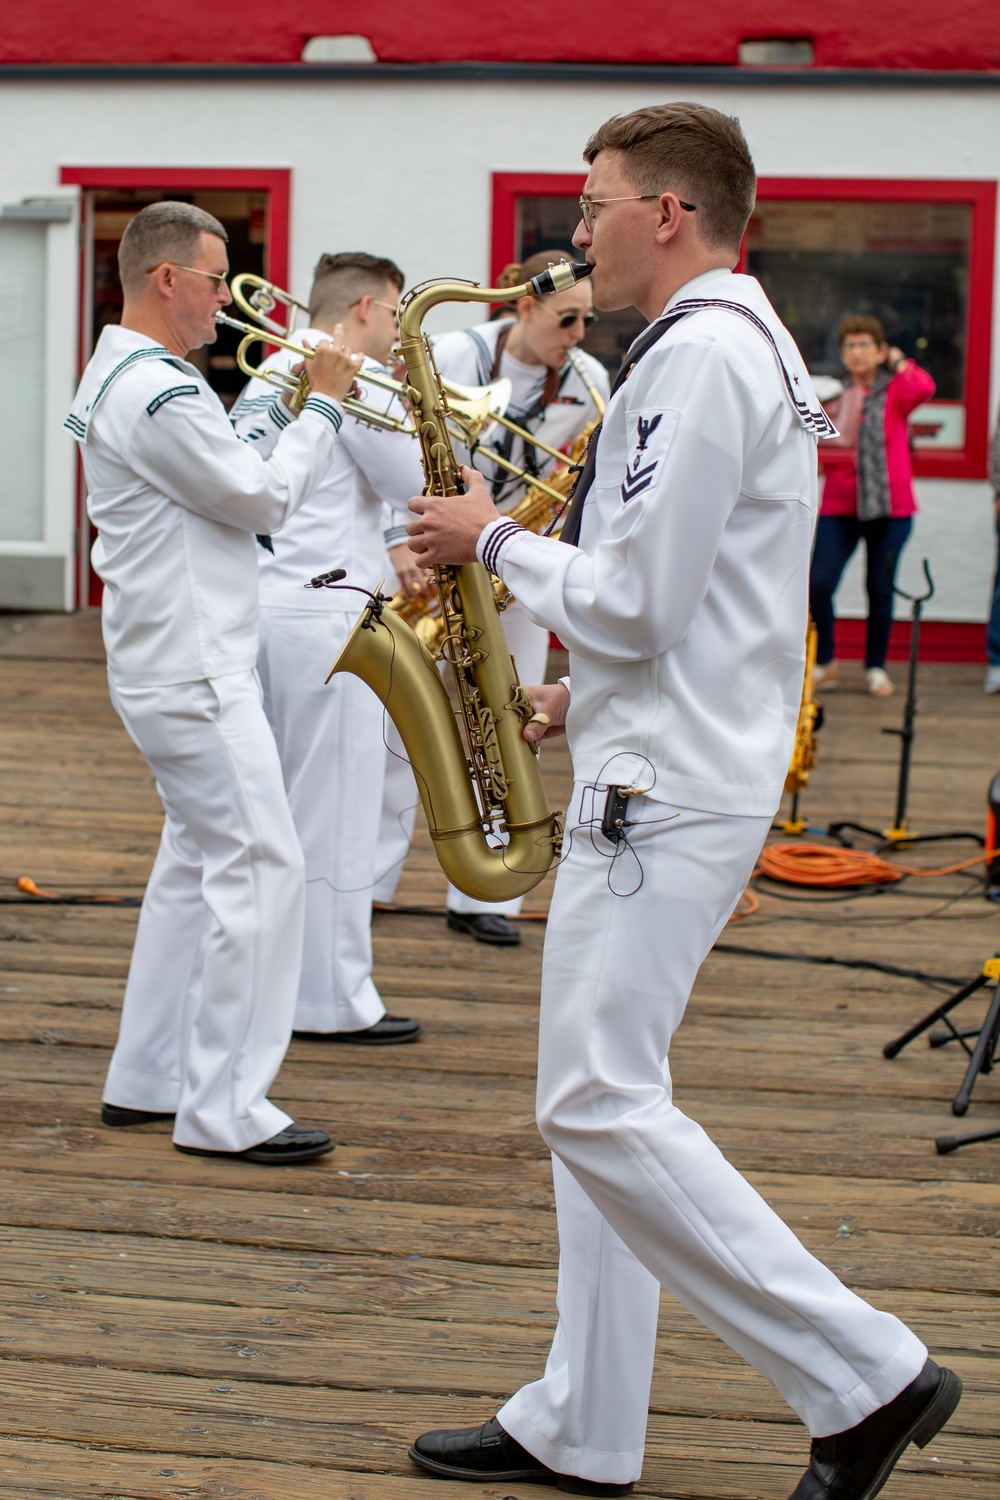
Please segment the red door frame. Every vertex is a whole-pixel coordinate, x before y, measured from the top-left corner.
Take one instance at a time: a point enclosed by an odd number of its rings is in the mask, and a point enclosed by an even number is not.
[[[290,260],[289,252],[291,198],[291,170],[278,168],[227,168],[66,166],[61,169],[60,182],[65,185],[77,185],[84,189],[133,188],[165,188],[179,191],[220,190],[268,193],[268,209],[265,248],[265,266],[270,279],[280,287],[287,287]],[[81,372],[88,356],[83,344],[85,298],[89,289],[83,284],[86,272],[82,247],[80,268],[81,292],[78,338]],[[80,569],[77,568],[77,608],[84,602],[92,606],[100,603],[100,585],[91,571],[89,597],[81,601]],[[81,473],[78,507],[78,536],[82,539],[90,535],[84,507]]]
[[[989,431],[989,396],[997,190],[997,182],[976,180],[951,181],[847,179],[759,178],[756,195],[761,199],[970,203],[972,210],[966,340],[966,445],[960,452],[915,455],[914,468],[917,476],[981,480],[987,475]],[[493,282],[515,253],[518,199],[529,197],[554,196],[579,197],[585,182],[584,173],[493,173],[491,271]],[[923,659],[982,662],[985,658],[985,625],[968,622],[927,621],[921,643]],[[837,624],[837,652],[841,658],[863,657],[864,621],[842,620]],[[909,624],[897,621],[890,650],[891,660],[905,659],[908,651]],[[745,246],[741,248],[740,269],[745,265]]]

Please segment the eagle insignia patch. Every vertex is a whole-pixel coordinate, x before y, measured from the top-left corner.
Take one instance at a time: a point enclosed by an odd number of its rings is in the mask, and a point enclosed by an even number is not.
[[[653,457],[650,451],[650,442],[663,420],[663,413],[659,412],[646,417],[641,415],[637,417],[636,445],[623,482],[620,489],[622,503],[626,504],[649,487],[653,483],[660,460],[659,456]]]

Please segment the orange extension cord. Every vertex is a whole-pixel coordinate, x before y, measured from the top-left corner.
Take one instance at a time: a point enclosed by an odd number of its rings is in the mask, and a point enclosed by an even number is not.
[[[907,876],[930,877],[957,873],[984,862],[992,856],[985,853],[951,866],[928,869],[893,864],[870,852],[845,848],[834,848],[806,843],[769,845],[761,854],[756,872],[778,882],[826,888],[839,888],[893,883]]]

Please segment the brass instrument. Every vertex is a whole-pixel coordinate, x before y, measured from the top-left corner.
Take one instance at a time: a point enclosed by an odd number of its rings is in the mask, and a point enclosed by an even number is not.
[[[791,834],[803,834],[808,826],[799,816],[798,803],[800,793],[808,783],[810,773],[815,763],[817,748],[815,735],[822,726],[823,709],[814,696],[813,681],[817,650],[817,630],[810,618],[806,638],[806,658],[802,694],[791,760],[784,787],[792,796],[791,816],[780,825],[783,832]]]
[[[599,389],[594,385],[586,365],[575,346],[567,351],[568,359],[584,384],[598,414],[575,438],[568,455],[560,453],[560,466],[543,481],[536,478],[517,502],[504,514],[532,533],[559,534],[555,524],[565,509],[591,437],[604,415],[605,401]],[[425,646],[434,653],[440,653],[446,627],[437,606],[436,595],[430,591],[422,591],[410,598],[398,593],[390,600],[390,607],[412,626]],[[495,579],[494,584],[497,607],[502,611],[514,598],[501,580]],[[483,450],[491,458],[495,457],[490,450]]]
[[[457,718],[435,660],[411,628],[376,595],[361,615],[330,673],[351,671],[373,688],[397,726],[413,768],[437,857],[453,884],[473,898],[494,902],[523,894],[541,881],[560,847],[561,817],[549,808],[534,749],[522,737],[523,724],[533,715],[529,697],[519,682],[505,641],[489,575],[479,563],[433,569],[445,627],[441,655],[453,669],[459,707]],[[500,290],[465,282],[435,281],[418,286],[403,298],[399,311],[402,353],[407,373],[406,399],[417,427],[429,495],[458,495],[462,489],[460,469],[448,432],[448,400],[421,325],[430,308],[447,301],[496,302],[566,290],[590,271],[590,266],[559,264],[521,286]]]
[[[251,363],[247,351],[255,343],[273,343],[305,361],[313,356],[314,349],[272,332],[266,333],[259,328],[218,311],[214,321],[244,333],[235,356],[239,369],[250,378],[257,378],[292,393],[290,406],[293,411],[300,411],[309,393],[308,376],[279,368],[266,369]],[[449,409],[454,433],[460,441],[474,446],[482,432],[505,408],[510,396],[510,381],[502,380],[485,387],[467,387],[451,384]],[[350,393],[339,403],[347,413],[365,425],[416,437],[416,429],[408,419],[394,416]],[[404,397],[407,389],[402,383],[369,370],[359,369],[355,386],[371,385]]]
[[[564,455],[504,415],[510,395],[510,384],[504,379],[482,387],[466,387],[437,377],[449,397],[449,412],[452,418],[450,437],[473,452],[479,447],[485,430],[496,423],[555,460],[564,462]],[[268,280],[252,273],[240,273],[231,283],[232,300],[245,314],[271,333],[271,338],[258,340],[290,349],[304,357],[311,353],[306,347],[288,341],[294,326],[294,309],[308,313],[308,307]],[[292,410],[299,410],[308,394],[308,379],[303,375],[300,382],[282,372],[264,371],[249,364],[245,351],[255,340],[248,337],[240,343],[236,358],[242,372],[294,390]],[[406,424],[384,419],[377,409],[355,401],[353,408],[345,406],[356,419],[389,430],[413,431]],[[405,395],[404,385],[388,376],[376,376],[370,371],[363,372],[365,382],[398,395]],[[491,461],[517,479],[529,479],[528,472],[490,448],[487,452]],[[219,312],[216,322],[250,333],[252,326]],[[291,310],[284,325],[270,315],[279,304]],[[599,399],[581,363],[573,362],[593,397]],[[488,413],[481,407],[488,394],[490,403]],[[560,499],[559,492],[552,490],[552,499]],[[272,378],[280,372],[284,379]],[[544,489],[544,481],[534,481]]]
[[[241,273],[231,280],[230,287],[233,302],[245,313],[274,334],[286,339],[294,332],[295,314],[297,310],[308,314],[308,307],[274,284],[253,273]],[[269,316],[279,304],[289,309],[289,315],[283,324]]]
[[[524,494],[505,514],[505,518],[512,520],[531,532],[559,535],[554,525],[564,510],[579,471],[580,463],[598,419],[594,419],[575,439],[569,455],[563,455],[560,468],[544,482],[537,480],[527,487]],[[396,593],[388,606],[413,628],[422,642],[432,653],[440,654],[447,628],[439,608],[436,591],[432,587],[409,597]],[[497,610],[504,610],[514,597],[500,579],[493,579]]]

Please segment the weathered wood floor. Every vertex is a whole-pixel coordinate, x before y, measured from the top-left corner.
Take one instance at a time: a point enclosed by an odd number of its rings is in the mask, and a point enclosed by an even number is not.
[[[328,1125],[341,1145],[319,1164],[280,1170],[179,1155],[162,1129],[108,1131],[97,1113],[136,917],[131,908],[5,904],[0,910],[0,1150],[0,1495],[111,1500],[445,1500],[445,1490],[407,1465],[406,1443],[424,1427],[478,1423],[541,1365],[552,1327],[555,1247],[547,1165],[531,1122],[534,1033],[542,922],[525,923],[523,947],[505,955],[447,933],[439,917],[387,914],[376,917],[377,980],[392,1011],[422,1018],[427,1033],[419,1045],[366,1052],[294,1042],[272,1094],[298,1118]],[[1000,1140],[937,1158],[936,1134],[1000,1124],[1000,1072],[979,1081],[966,1122],[953,1121],[948,1104],[963,1074],[961,1057],[918,1043],[889,1063],[880,1046],[937,1003],[944,990],[874,972],[715,953],[707,961],[674,1056],[678,1096],[820,1256],[852,1285],[905,1317],[966,1380],[967,1396],[946,1432],[924,1453],[912,1449],[885,1493],[900,1500],[998,1500],[1000,1481]],[[0,620],[2,896],[22,874],[51,890],[139,894],[161,822],[154,785],[108,705],[95,620]],[[664,1297],[643,1493],[686,1500],[785,1500],[803,1463],[805,1436],[769,1386]],[[723,941],[759,949],[880,961],[966,979],[1000,946],[1000,914],[960,875],[826,904],[764,893],[760,914],[728,928]],[[985,789],[998,764],[1000,702],[982,697],[978,669],[925,668],[910,813],[920,830],[982,829]],[[857,669],[829,705],[822,760],[804,803],[811,820],[891,821],[897,749],[877,728],[900,723],[901,703],[864,699]],[[444,884],[422,843],[404,876],[401,904],[438,906]],[[929,846],[912,857],[928,865],[967,857],[971,845]],[[557,798],[567,770],[559,748],[546,755]],[[453,1500],[501,1493],[451,1485]],[[546,886],[529,903],[544,911]]]

